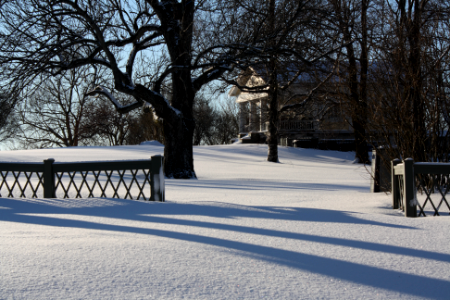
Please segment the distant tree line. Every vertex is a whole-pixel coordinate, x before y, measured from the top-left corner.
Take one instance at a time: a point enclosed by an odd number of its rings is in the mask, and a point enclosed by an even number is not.
[[[194,115],[196,119],[196,126],[194,132],[193,145],[205,145],[228,144],[237,137],[239,128],[238,123],[238,108],[236,104],[232,102],[220,103],[216,103],[215,108],[210,101],[202,96],[198,96],[194,105]]]
[[[150,109],[119,113],[106,101],[86,95],[92,85],[100,84],[107,85],[106,77],[95,70],[84,69],[82,73],[71,70],[43,82],[43,84],[29,93],[26,100],[19,102],[14,111],[6,109],[9,102],[6,98],[1,103],[4,113],[4,119],[0,120],[5,133],[9,130],[9,135],[3,138],[15,138],[15,148],[42,148],[55,147],[136,145],[145,141],[154,140],[164,143],[164,134],[162,122]],[[215,103],[199,93],[195,100],[193,115],[196,121],[193,139],[193,145],[229,144],[238,134],[237,113],[237,107],[233,102]],[[123,98],[123,103],[131,103]],[[14,130],[10,127],[14,124]]]
[[[28,92],[26,98],[19,102],[9,116],[15,125],[14,133],[15,147],[28,148],[66,147],[96,145],[105,145],[112,146],[116,145],[137,144],[147,140],[153,140],[164,141],[161,122],[159,122],[152,112],[135,111],[126,113],[118,113],[105,99],[96,99],[87,95],[90,88],[95,84],[107,84],[105,75],[95,69],[84,68],[76,71],[70,70],[62,74],[43,81],[41,85]]]
[[[450,139],[449,131],[450,77],[450,39],[450,2],[441,0],[364,0],[360,1],[330,0],[334,12],[330,16],[330,23],[338,29],[339,35],[345,45],[338,63],[337,73],[340,79],[334,82],[335,89],[328,96],[334,99],[355,130],[357,158],[362,162],[368,161],[365,143],[380,146],[387,150],[390,159],[411,157],[417,161],[449,161]]]

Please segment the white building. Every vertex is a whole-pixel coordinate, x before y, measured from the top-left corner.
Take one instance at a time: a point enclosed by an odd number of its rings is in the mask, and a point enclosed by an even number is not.
[[[284,112],[279,116],[278,129],[279,138],[288,138],[292,140],[311,139],[353,139],[353,131],[350,125],[342,115],[339,107],[328,107],[325,112],[323,102],[317,101],[312,101],[305,105],[301,112]],[[251,133],[258,133],[262,136],[267,132],[268,126],[268,119],[267,115],[268,107],[268,96],[266,92],[260,91],[256,92],[242,91],[235,85],[228,93],[229,96],[236,97],[236,103],[238,103],[240,108],[239,119],[239,137],[243,137]],[[286,91],[280,92],[279,97],[279,101],[280,108],[285,105],[294,104],[304,97],[294,95],[307,94],[314,85],[309,76],[303,76],[290,86]],[[237,82],[240,86],[253,87],[262,86],[266,84],[265,75],[253,68],[249,68],[248,71],[242,73],[239,77]]]

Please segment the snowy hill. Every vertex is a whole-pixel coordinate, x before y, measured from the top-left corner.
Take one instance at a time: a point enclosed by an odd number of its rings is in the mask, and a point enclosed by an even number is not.
[[[112,199],[16,199],[0,198],[0,299],[450,299],[450,216],[408,219],[390,208],[390,195],[369,193],[369,175],[364,166],[351,164],[354,154],[310,149],[280,148],[280,165],[266,162],[267,147],[263,145],[237,144],[194,148],[195,167],[199,180],[166,180],[166,203],[161,203]],[[138,146],[108,147],[86,147],[0,152],[0,161],[41,161],[48,158],[65,161],[144,159],[163,152],[163,147],[154,142]]]

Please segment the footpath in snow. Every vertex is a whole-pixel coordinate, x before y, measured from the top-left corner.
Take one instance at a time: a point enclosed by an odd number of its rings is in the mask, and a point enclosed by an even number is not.
[[[166,203],[137,201],[107,198],[73,199],[20,199],[0,198],[0,299],[450,299],[450,215],[411,219],[392,209],[390,195],[369,193],[370,179],[366,167],[352,164],[353,153],[280,147],[280,164],[266,162],[267,146],[236,144],[223,146],[194,147],[197,180],[166,180]],[[163,152],[163,147],[150,144],[138,146],[108,147],[88,147],[0,152],[0,161],[40,161],[53,157],[57,162],[73,161],[143,159]]]

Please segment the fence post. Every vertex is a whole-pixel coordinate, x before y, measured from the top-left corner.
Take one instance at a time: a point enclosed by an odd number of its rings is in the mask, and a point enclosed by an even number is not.
[[[43,161],[44,163],[44,168],[43,177],[44,181],[43,188],[43,197],[46,198],[55,198],[55,175],[53,171],[53,164],[55,160],[53,158],[49,158],[49,159]]]
[[[414,182],[415,178],[414,173],[414,161],[411,157],[404,160],[404,176],[403,174],[404,182],[404,197],[405,217],[417,217],[417,209],[415,197]]]
[[[165,178],[163,169],[163,165],[164,157],[160,155],[156,155],[151,157],[150,179],[151,187],[151,194],[150,201],[158,201],[165,202]]]
[[[392,160],[391,163],[391,190],[393,205],[393,209],[398,209],[399,207],[400,196],[399,183],[397,177],[396,178],[394,167],[401,162],[397,157],[396,159]]]
[[[371,192],[373,193],[380,192],[380,157],[377,152],[378,151],[374,149],[373,151],[372,149],[372,154],[371,173]]]

